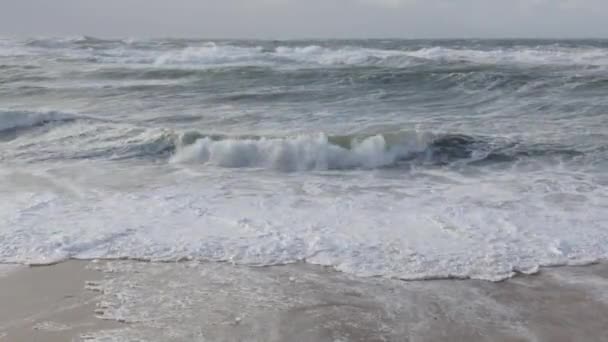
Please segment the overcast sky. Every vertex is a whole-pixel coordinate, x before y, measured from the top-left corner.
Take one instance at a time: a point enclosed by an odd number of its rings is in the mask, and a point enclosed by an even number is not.
[[[103,37],[159,37],[246,38],[364,38],[385,37],[408,38],[507,37],[556,38],[593,37],[608,37],[608,0],[0,0],[0,35],[89,35]]]

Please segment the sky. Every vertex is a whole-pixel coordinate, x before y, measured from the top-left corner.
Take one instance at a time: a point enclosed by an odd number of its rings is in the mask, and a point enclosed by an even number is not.
[[[0,0],[0,36],[42,36],[85,35],[100,37],[173,37],[282,39],[300,38],[608,38],[608,0]]]

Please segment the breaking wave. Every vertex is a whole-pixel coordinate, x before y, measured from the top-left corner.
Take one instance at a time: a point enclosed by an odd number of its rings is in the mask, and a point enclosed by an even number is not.
[[[295,43],[259,41],[202,41],[198,40],[186,41],[177,39],[155,40],[136,40],[132,39],[110,40],[86,36],[63,38],[45,38],[31,39],[24,42],[25,47],[37,52],[41,49],[62,49],[69,56],[107,64],[145,64],[155,66],[195,66],[199,67],[246,66],[266,66],[277,67],[295,65],[302,67],[376,66],[402,68],[430,63],[458,63],[492,65],[498,64],[539,66],[543,65],[570,66],[608,66],[608,48],[602,43],[574,46],[541,42],[537,45],[515,45],[505,44],[497,46],[491,44],[484,47],[473,45],[464,46],[454,43],[447,46],[433,45],[411,42],[407,44],[396,44],[387,46],[371,41],[343,41],[338,47],[324,42],[305,42]],[[11,49],[6,53],[23,53],[22,49]]]
[[[72,37],[48,38],[38,38],[28,39],[25,43],[26,46],[34,47],[39,48],[58,48],[81,47],[99,46],[102,47],[102,45],[124,43],[120,40],[115,40],[103,39],[90,36],[70,36]]]
[[[608,65],[608,49],[594,47],[584,48],[554,47],[519,47],[489,50],[439,47],[427,47],[415,49],[391,49],[369,48],[354,46],[345,46],[338,48],[326,47],[318,45],[298,46],[246,46],[209,42],[198,46],[191,46],[181,49],[172,49],[155,55],[136,53],[128,57],[118,55],[117,62],[126,62],[151,63],[157,66],[172,65],[207,66],[229,66],[233,65],[270,66],[295,64],[306,66],[365,66],[408,67],[433,62],[447,63],[496,64],[549,65],[575,65],[604,66]],[[132,56],[141,56],[139,59]]]
[[[407,165],[412,163],[439,166],[461,163],[472,165],[512,162],[525,158],[557,157],[563,159],[572,159],[586,154],[578,150],[549,144],[530,144],[505,138],[409,131],[399,131],[376,134],[328,135],[324,133],[289,136],[268,136],[246,135],[237,136],[204,134],[196,131],[182,132],[166,129],[152,129],[100,120],[93,117],[79,116],[63,112],[0,111],[0,133],[27,131],[44,125],[69,123],[84,121],[92,124],[69,126],[58,125],[51,128],[63,130],[44,138],[47,153],[37,156],[44,159],[62,158],[73,159],[89,158],[130,159],[165,159],[178,164],[197,164],[227,168],[261,168],[288,172],[320,170],[342,170],[392,168]],[[68,147],[60,143],[53,149],[55,139],[74,139],[83,143]]]
[[[429,61],[444,62],[483,64],[492,64],[567,65],[580,65],[603,66],[608,65],[608,50],[600,48],[515,48],[495,50],[481,50],[438,47],[431,47],[414,50],[397,50],[354,47],[329,48],[315,45],[296,47],[281,46],[272,48],[256,47],[246,47],[230,45],[220,45],[213,43],[208,43],[202,46],[186,48],[182,50],[166,52],[155,59],[154,64],[159,65],[178,65],[182,64],[197,65],[232,64],[250,64],[258,65],[280,63],[302,63],[310,65],[335,66],[343,65],[350,66],[373,66],[404,67],[421,64]]]
[[[298,171],[323,170],[372,169],[396,167],[411,162],[440,166],[458,162],[476,165],[495,163],[513,162],[522,158],[554,157],[570,159],[585,154],[579,151],[551,145],[526,145],[520,142],[455,134],[440,134],[409,132],[369,135],[329,136],[325,134],[305,135],[284,138],[272,137],[244,137],[234,138],[219,136],[201,136],[196,133],[180,135],[175,152],[171,158],[172,163],[197,163],[228,168],[262,168],[289,172]]]

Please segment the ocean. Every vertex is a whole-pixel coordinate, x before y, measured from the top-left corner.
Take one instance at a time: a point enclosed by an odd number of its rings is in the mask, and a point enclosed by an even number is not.
[[[416,280],[450,278],[470,278],[497,281],[522,273],[536,273],[542,266],[583,265],[608,259],[608,40],[342,40],[252,41],[181,39],[101,39],[89,37],[25,39],[0,38],[0,263],[49,264],[71,259],[130,259],[150,261],[206,261],[258,266],[304,263],[327,266],[356,276]]]

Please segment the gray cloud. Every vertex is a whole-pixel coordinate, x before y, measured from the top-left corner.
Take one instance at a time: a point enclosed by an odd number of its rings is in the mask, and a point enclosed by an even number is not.
[[[601,0],[305,0],[75,0],[0,0],[0,35],[77,35],[82,34],[98,36],[171,36],[245,38],[295,38],[318,37],[324,38],[375,37],[427,38],[444,37],[608,37],[608,1]]]

